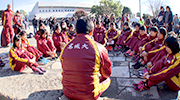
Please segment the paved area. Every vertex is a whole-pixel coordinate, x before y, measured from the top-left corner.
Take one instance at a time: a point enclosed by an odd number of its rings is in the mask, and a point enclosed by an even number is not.
[[[62,69],[61,68],[61,64],[59,60],[54,61],[50,61],[47,65],[41,67],[46,68],[47,72],[43,75],[39,75],[32,73],[31,69],[27,68],[22,72],[21,73],[12,71],[9,66],[8,63],[8,53],[10,48],[0,48],[0,56],[6,64],[6,66],[2,68],[0,68],[0,100],[9,100],[7,99],[16,100],[58,100],[58,97],[62,96],[62,90],[61,77],[62,79],[61,73]],[[135,72],[131,69],[132,63],[130,58],[126,58],[121,52],[109,52],[109,56],[111,60],[113,65],[111,79],[112,81],[110,87],[104,92],[99,100],[132,100],[175,100],[178,92],[174,92],[170,90],[164,82],[152,87],[150,90],[143,92],[139,92],[134,90],[132,84],[138,82],[143,79],[141,79],[136,76],[137,72]],[[34,46],[36,46],[36,42],[34,38],[30,39],[29,38],[30,43]]]

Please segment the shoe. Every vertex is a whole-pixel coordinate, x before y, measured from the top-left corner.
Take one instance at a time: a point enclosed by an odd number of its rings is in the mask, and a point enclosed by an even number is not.
[[[140,57],[138,55],[137,57],[132,59],[132,63],[133,62],[135,63],[139,61]]]
[[[133,70],[137,71],[142,70],[142,69],[144,66],[140,62],[138,62],[135,65],[132,65]],[[141,68],[142,67],[142,68]]]
[[[45,73],[47,71],[42,68],[43,67],[38,66],[37,68],[41,70],[41,71]]]
[[[123,51],[123,52],[127,52],[129,49],[129,47],[125,47]]]
[[[0,67],[4,67],[5,65],[5,64],[0,58]]]
[[[132,85],[134,86],[138,86],[144,83],[143,81],[138,82],[140,83],[134,84]]]
[[[43,65],[47,64],[45,61],[41,60],[37,62],[39,65]]]
[[[134,90],[142,92],[146,90],[149,90],[150,88],[145,86],[145,83],[143,82],[144,83],[138,86],[136,86],[135,85]]]
[[[32,71],[35,72],[36,74],[36,72],[41,75],[43,75],[45,73],[38,68],[34,68],[36,69]]]
[[[133,56],[133,53],[132,50],[129,54],[129,56]]]

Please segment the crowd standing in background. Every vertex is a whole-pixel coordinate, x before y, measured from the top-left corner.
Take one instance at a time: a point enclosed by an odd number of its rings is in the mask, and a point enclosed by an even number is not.
[[[11,42],[13,45],[9,53],[10,57],[9,58],[10,62],[9,63],[13,71],[22,71],[28,65],[34,72],[38,72],[39,74],[43,74],[47,71],[40,67],[38,63],[47,64],[48,60],[43,57],[51,57],[53,60],[58,58],[58,53],[62,52],[60,56],[63,68],[63,70],[68,72],[63,74],[64,79],[63,77],[63,83],[65,95],[72,99],[77,99],[75,95],[71,94],[69,90],[74,89],[78,95],[82,94],[77,89],[68,87],[69,84],[73,85],[73,82],[79,83],[75,79],[82,78],[78,73],[77,77],[75,74],[66,70],[72,70],[69,66],[73,64],[73,66],[77,67],[77,61],[83,65],[87,65],[79,59],[87,58],[83,55],[78,55],[79,51],[73,49],[83,49],[83,53],[92,54],[92,55],[88,55],[89,59],[93,58],[96,62],[93,66],[93,68],[98,67],[96,63],[103,64],[101,67],[104,67],[100,71],[103,79],[94,80],[102,82],[102,84],[98,86],[101,86],[105,88],[94,90],[97,93],[89,93],[90,98],[96,99],[109,86],[111,70],[111,64],[106,51],[122,52],[127,57],[132,57],[132,62],[136,62],[132,67],[134,70],[142,73],[138,75],[145,80],[133,85],[134,85],[134,89],[141,92],[145,90],[149,90],[152,86],[157,84],[163,81],[165,81],[169,88],[175,91],[180,90],[179,86],[180,82],[180,64],[179,45],[177,39],[179,36],[179,30],[180,24],[179,19],[177,14],[173,15],[171,9],[168,5],[165,10],[163,6],[161,7],[158,16],[153,15],[152,19],[149,15],[145,20],[140,18],[139,22],[130,22],[130,19],[127,13],[121,16],[123,18],[116,18],[114,14],[106,15],[105,14],[94,16],[84,18],[80,19],[76,16],[69,18],[60,18],[52,17],[44,19],[42,18],[37,19],[37,16],[35,15],[32,23],[34,31],[33,35],[37,41],[37,49],[31,45],[26,38],[28,34],[23,30],[23,24],[25,24],[25,29],[29,28],[29,20],[26,18],[24,21],[17,10],[16,14],[14,15],[13,22],[15,24],[12,24],[12,19],[13,15],[11,9],[11,5],[8,5],[7,10],[3,11],[2,17],[3,29],[1,36],[1,46],[4,47],[10,46]],[[95,59],[91,56],[93,55],[99,57],[100,53],[102,57],[101,60]],[[3,67],[4,65],[0,59],[0,66]],[[77,58],[75,62],[70,58]],[[71,80],[71,82],[67,84],[67,79]],[[75,75],[74,77],[70,76],[68,73]],[[102,52],[98,50],[101,46]],[[13,37],[13,27],[14,29],[14,40]],[[86,51],[89,49],[95,52]],[[46,30],[49,26],[50,31]],[[67,50],[75,50],[71,52]],[[90,87],[87,89],[95,89]],[[68,76],[73,78],[66,78]],[[90,94],[94,95],[92,98]],[[77,68],[73,69],[73,70],[77,70]],[[82,68],[81,71],[85,71]],[[86,83],[84,86],[88,86]],[[86,99],[88,97],[82,97]],[[10,34],[10,40],[9,37],[9,32]],[[83,83],[82,80],[79,82]]]

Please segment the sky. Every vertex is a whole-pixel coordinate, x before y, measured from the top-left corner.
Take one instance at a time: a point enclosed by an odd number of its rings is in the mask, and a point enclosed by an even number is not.
[[[15,7],[14,7],[16,12],[16,10],[18,10],[22,9],[26,11],[27,13],[31,12],[31,11],[36,3],[39,1],[40,2],[65,2],[80,3],[94,5],[94,4],[98,4],[100,0],[66,0],[68,1],[62,0],[14,0]],[[127,7],[131,8],[132,11],[135,15],[139,10],[139,0],[120,0],[120,1],[123,6],[127,6]],[[173,14],[176,14],[180,15],[180,11],[179,10],[180,8],[179,3],[180,5],[180,0],[166,0],[167,2],[167,4],[165,4],[170,6],[172,11],[173,11]],[[12,2],[12,0],[0,0],[0,10],[3,10],[7,8],[7,4],[13,3]],[[142,1],[141,5],[142,3],[142,13],[147,13],[151,14],[151,11],[150,13],[149,8],[145,5],[145,1],[147,0],[140,0]]]

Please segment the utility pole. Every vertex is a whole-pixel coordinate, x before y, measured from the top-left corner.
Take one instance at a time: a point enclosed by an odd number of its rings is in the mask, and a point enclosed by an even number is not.
[[[140,19],[141,17],[141,0],[139,0],[139,7]]]
[[[12,10],[14,14],[14,0],[12,0]]]

